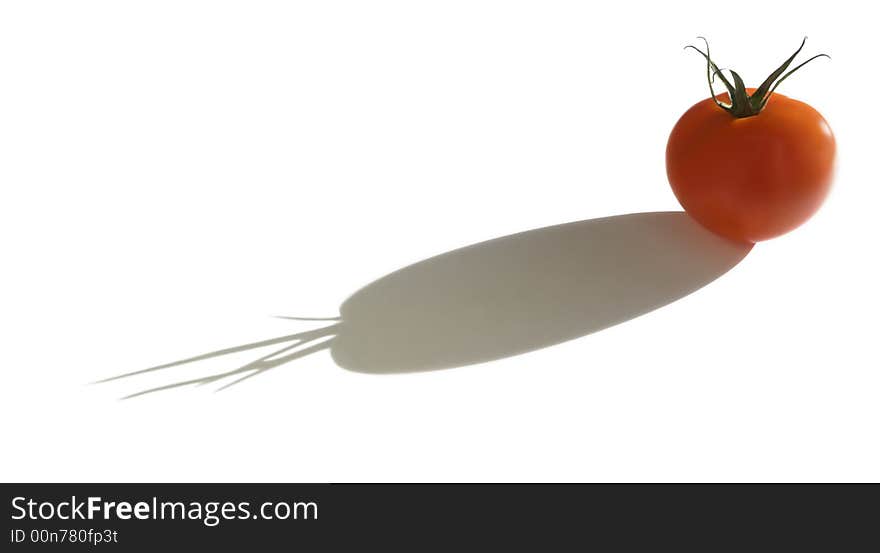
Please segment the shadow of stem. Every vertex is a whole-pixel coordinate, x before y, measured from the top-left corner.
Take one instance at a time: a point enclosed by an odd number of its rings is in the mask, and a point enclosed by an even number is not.
[[[319,329],[222,349],[173,362],[96,381],[95,384],[105,383],[187,364],[278,344],[287,344],[280,349],[234,369],[205,377],[174,382],[170,384],[146,389],[120,398],[128,399],[148,394],[190,385],[204,385],[214,383],[236,375],[244,375],[220,387],[217,391],[226,389],[261,373],[299,358],[329,348],[329,339],[297,350],[295,349],[325,337],[331,337],[338,325],[331,325]]]

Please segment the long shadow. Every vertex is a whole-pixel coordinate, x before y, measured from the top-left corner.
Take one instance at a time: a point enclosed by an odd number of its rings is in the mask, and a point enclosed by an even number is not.
[[[208,377],[176,381],[127,396],[132,397],[181,386],[205,384],[231,380],[224,388],[300,357],[327,349],[338,366],[355,371],[380,374],[413,372],[457,367],[504,358],[571,340],[636,317],[677,300],[715,280],[741,261],[753,245],[730,242],[705,230],[682,212],[654,212],[613,216],[536,229],[483,242],[435,256],[389,274],[363,287],[343,302],[334,323],[314,330],[232,347],[103,380],[110,381],[272,345],[281,347],[247,364]]]

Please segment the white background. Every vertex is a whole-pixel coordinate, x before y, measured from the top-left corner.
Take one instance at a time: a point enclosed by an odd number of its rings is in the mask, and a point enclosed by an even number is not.
[[[153,1],[149,2],[4,2],[0,11],[0,240],[2,480],[161,481],[880,480],[877,225],[878,190],[875,26],[867,2],[766,2],[748,16],[705,2],[238,2]],[[703,61],[681,47],[704,33],[720,66],[734,68],[755,86],[809,34],[805,54],[830,53],[781,85],[780,92],[809,102],[826,116],[838,138],[839,164],[834,192],[820,213],[796,232],[757,246],[733,271],[677,303],[595,334],[520,356],[448,370],[381,377],[342,370],[324,352],[284,365],[223,392],[192,386],[118,402],[125,393],[189,377],[198,368],[179,367],[147,379],[88,385],[97,379],[216,349],[316,327],[319,323],[273,319],[270,315],[335,316],[341,301],[367,283],[407,264],[468,244],[537,227],[623,213],[679,209],[665,179],[663,154],[669,130],[686,107],[707,96]]]

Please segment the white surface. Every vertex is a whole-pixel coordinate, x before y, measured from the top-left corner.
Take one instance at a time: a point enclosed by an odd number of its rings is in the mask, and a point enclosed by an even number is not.
[[[864,2],[769,2],[749,21],[704,2],[195,2],[145,2],[4,2],[0,8],[0,128],[2,359],[3,480],[23,481],[696,480],[880,480],[877,227],[878,185],[874,22]],[[817,61],[779,89],[823,111],[839,139],[839,167],[835,190],[821,212],[804,227],[780,239],[760,244],[731,272],[679,302],[595,334],[523,355],[456,369],[398,375],[361,374],[340,369],[325,351],[291,362],[218,394],[208,385],[116,401],[126,393],[231,366],[233,359],[90,387],[93,380],[216,349],[317,327],[322,324],[271,319],[270,315],[335,316],[342,300],[367,283],[407,264],[475,242],[548,225],[625,213],[679,209],[665,179],[663,155],[667,133],[683,110],[707,95],[701,58],[681,47],[701,33],[711,38],[715,58],[755,84],[809,35],[805,53],[830,52],[834,61]]]

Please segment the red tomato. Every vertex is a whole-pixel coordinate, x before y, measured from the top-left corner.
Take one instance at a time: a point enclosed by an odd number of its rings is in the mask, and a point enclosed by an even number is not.
[[[831,129],[821,114],[807,104],[778,94],[771,94],[766,102],[750,114],[735,116],[727,105],[721,106],[711,97],[696,104],[683,115],[672,130],[666,149],[667,175],[674,193],[686,212],[710,230],[737,241],[754,242],[776,237],[797,227],[813,215],[823,203],[831,187],[836,145]],[[736,93],[740,99],[750,100],[756,89],[740,89],[741,79],[735,73]],[[728,93],[715,97],[723,104],[733,104]],[[759,104],[752,100],[750,109]],[[741,101],[740,109],[749,105]]]

